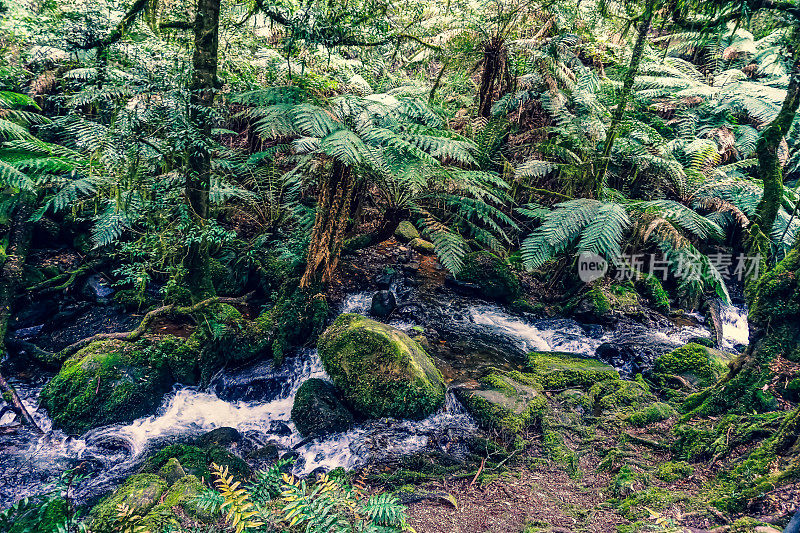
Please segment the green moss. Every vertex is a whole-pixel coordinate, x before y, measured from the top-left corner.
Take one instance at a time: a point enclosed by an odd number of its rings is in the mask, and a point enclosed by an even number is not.
[[[418,252],[425,255],[429,255],[435,253],[435,247],[431,242],[421,238],[415,238],[408,243],[409,247]]]
[[[197,477],[190,475],[182,478],[174,483],[160,499],[158,503],[145,515],[139,524],[145,531],[158,532],[171,525],[177,525],[179,521],[175,511],[179,507],[189,518],[202,521],[210,521],[213,517],[198,506],[193,499],[204,490],[204,486]]]
[[[626,498],[634,492],[638,479],[638,477],[628,465],[624,465],[619,470],[612,482],[610,488],[611,494],[616,498]]]
[[[607,380],[593,384],[588,393],[593,400],[594,409],[597,414],[608,413],[631,413],[640,411],[653,402],[655,398],[645,385],[637,381],[615,380]]]
[[[659,374],[671,374],[683,376],[700,387],[705,387],[714,383],[726,370],[721,353],[696,343],[689,343],[657,358],[654,365],[653,374],[658,378]]]
[[[292,347],[315,342],[322,331],[330,313],[330,309],[324,297],[311,291],[305,291],[294,286],[291,290],[285,287],[283,295],[270,310],[260,315],[256,320],[261,331],[266,332],[266,338],[273,359],[278,366]]]
[[[668,315],[670,311],[670,303],[668,295],[658,278],[650,274],[644,274],[637,280],[636,285],[638,290],[650,303],[653,308],[664,315]]]
[[[60,527],[72,514],[69,502],[63,498],[59,497],[53,497],[48,499],[39,507],[35,507],[30,511],[23,514],[15,516],[14,523],[10,524],[10,529],[3,531],[6,533],[60,533]]]
[[[475,252],[466,257],[462,268],[457,276],[460,280],[477,285],[485,298],[510,303],[520,297],[521,287],[519,280],[506,263],[496,256],[488,252]]]
[[[585,387],[601,381],[610,379],[614,380],[619,379],[619,374],[615,369],[596,360],[584,358],[571,354],[560,352],[531,352],[528,356],[528,368],[539,383],[546,389],[558,389],[572,387]]]
[[[199,382],[201,351],[196,338],[189,340],[179,338],[168,334],[152,345],[146,348],[150,364],[155,367],[166,367],[175,381],[187,385],[195,385]]]
[[[186,473],[207,481],[212,481],[212,476],[209,471],[209,464],[227,465],[236,479],[244,479],[250,475],[250,468],[242,459],[232,454],[220,446],[209,446],[205,448],[182,444],[176,444],[167,446],[147,459],[141,468],[142,472],[153,473],[159,472],[171,459],[176,458]]]
[[[502,436],[518,445],[522,445],[522,433],[539,421],[547,406],[547,402],[538,385],[518,373],[503,374],[495,372],[480,380],[481,389],[456,389],[456,395],[467,409],[484,428],[499,431]]]
[[[655,476],[663,481],[670,483],[687,478],[692,474],[694,470],[692,466],[683,461],[675,462],[670,461],[659,465],[656,471]]]
[[[243,285],[241,281],[230,268],[217,259],[211,258],[208,265],[211,281],[217,294],[221,296],[235,296],[241,293],[243,289]]]
[[[63,365],[61,370],[47,385],[41,393],[41,403],[48,411],[56,426],[71,434],[79,434],[91,428],[114,423],[126,423],[143,416],[153,413],[172,384],[172,380],[167,369],[159,362],[150,361],[147,352],[142,345],[120,341],[95,341],[78,352]]]
[[[679,502],[688,500],[688,496],[683,492],[657,487],[651,487],[646,489],[632,494],[621,500],[615,502],[618,510],[623,517],[629,520],[637,520],[649,518],[651,511],[660,512]]]
[[[550,416],[546,415],[541,418],[542,440],[543,448],[551,459],[555,462],[565,466],[570,477],[577,478],[581,475],[578,458],[574,451],[569,448],[565,443],[563,437],[555,428],[555,422]]]
[[[420,238],[420,234],[413,224],[408,221],[401,221],[398,225],[394,233],[395,237],[401,242],[406,243],[414,240],[415,239]]]
[[[112,533],[117,531],[117,506],[123,504],[128,506],[134,514],[145,516],[149,511],[156,504],[167,489],[167,483],[157,475],[144,473],[132,476],[111,495],[103,500],[91,510],[89,515],[90,529],[96,533]]]
[[[668,404],[661,402],[656,402],[642,409],[636,411],[632,413],[627,417],[627,421],[632,425],[639,427],[643,427],[647,425],[667,419],[675,414],[675,410]]]
[[[343,314],[325,331],[318,341],[318,351],[325,368],[335,385],[342,391],[345,402],[362,415],[375,418],[388,416],[402,418],[422,418],[434,412],[444,401],[445,389],[443,377],[422,347],[400,330],[356,314]]]

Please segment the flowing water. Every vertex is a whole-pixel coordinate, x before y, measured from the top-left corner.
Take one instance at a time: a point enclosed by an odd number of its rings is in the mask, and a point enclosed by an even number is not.
[[[294,396],[301,383],[312,377],[328,379],[316,351],[307,350],[288,360],[279,370],[264,362],[246,368],[219,373],[205,391],[179,385],[165,397],[157,414],[125,424],[94,429],[77,439],[52,428],[51,420],[37,405],[41,387],[15,383],[23,400],[46,434],[40,437],[25,429],[0,436],[0,509],[21,497],[42,492],[48,482],[64,470],[81,462],[91,465],[94,473],[79,489],[78,499],[91,499],[112,488],[133,472],[151,452],[166,444],[185,441],[219,427],[235,427],[252,447],[271,444],[296,453],[295,473],[302,475],[318,469],[351,468],[370,462],[381,462],[436,445],[451,432],[470,433],[477,430],[475,423],[450,392],[441,411],[421,421],[381,420],[361,424],[346,432],[311,441],[302,440],[290,417]],[[637,330],[606,330],[599,326],[582,324],[570,319],[530,320],[508,313],[499,306],[466,300],[457,304],[447,303],[437,326],[459,339],[477,339],[479,344],[496,348],[512,359],[532,350],[565,351],[591,357],[602,344],[618,341],[625,336],[649,335],[668,346],[678,346],[693,336],[710,336],[701,325],[655,331]],[[724,338],[728,348],[747,342],[746,313],[733,307],[723,309]],[[341,312],[368,313],[372,293],[355,293],[344,301]],[[412,334],[422,329],[405,317],[389,323]],[[8,414],[0,413],[0,424],[11,421]]]

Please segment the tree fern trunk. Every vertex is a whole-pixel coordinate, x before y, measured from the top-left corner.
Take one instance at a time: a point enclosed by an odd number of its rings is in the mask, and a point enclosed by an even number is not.
[[[321,186],[316,212],[316,216],[308,251],[306,269],[300,281],[300,288],[307,288],[318,282],[329,283],[333,278],[340,256],[347,227],[355,184],[350,167],[334,160],[332,171],[329,178]]]
[[[483,62],[483,67],[481,75],[481,83],[479,91],[479,103],[478,114],[480,117],[489,118],[491,113],[494,97],[496,81],[502,76],[504,67],[506,50],[504,41],[502,37],[496,36],[489,39],[484,45]]]
[[[757,206],[755,215],[751,220],[746,248],[751,256],[761,255],[761,271],[765,270],[769,264],[767,260],[770,252],[770,234],[776,220],[783,193],[783,176],[778,154],[778,150],[782,140],[789,131],[800,103],[800,56],[793,64],[786,96],[777,117],[760,133],[756,151],[759,163],[759,176],[763,182],[763,195]]]
[[[642,18],[638,28],[637,38],[633,49],[631,58],[623,79],[623,86],[617,106],[606,134],[606,139],[595,179],[595,195],[599,199],[606,184],[606,174],[612,149],[617,136],[618,130],[629,102],[636,75],[637,75],[643,52],[645,42],[650,29],[655,9],[655,0],[647,0]]]
[[[211,134],[211,126],[210,111],[213,104],[217,78],[217,64],[220,0],[197,0],[196,16],[194,29],[195,37],[193,60],[193,75],[191,84],[190,117],[201,137],[208,138]],[[203,231],[208,219],[211,164],[211,155],[205,145],[199,144],[190,147],[189,166],[186,182],[186,197],[189,209],[189,215],[199,231]],[[186,281],[195,299],[202,299],[214,293],[209,274],[209,253],[207,240],[203,236],[199,241],[193,242],[189,245],[184,262],[186,273]]]

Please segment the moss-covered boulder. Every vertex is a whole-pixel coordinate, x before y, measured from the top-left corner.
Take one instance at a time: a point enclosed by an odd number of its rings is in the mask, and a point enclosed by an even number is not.
[[[699,388],[707,387],[715,382],[727,371],[728,355],[722,352],[697,343],[689,343],[657,358],[652,372],[655,379],[662,384],[666,383],[671,375],[677,375]]]
[[[234,477],[241,479],[248,477],[251,473],[248,464],[237,456],[229,452],[220,446],[212,445],[205,448],[183,444],[174,444],[164,448],[148,458],[140,469],[145,473],[159,473],[172,459],[176,459],[185,473],[207,481],[213,480],[209,470],[210,463],[215,463],[222,466],[227,466]]]
[[[571,301],[567,306],[573,315],[583,320],[593,322],[604,322],[621,315],[639,317],[643,315],[643,307],[639,295],[635,290],[632,282],[604,284],[598,281],[593,284],[586,292]]]
[[[635,286],[638,293],[649,301],[651,307],[657,311],[665,315],[669,315],[670,311],[670,303],[668,295],[659,279],[651,274],[644,274],[636,281]]]
[[[195,498],[206,488],[196,476],[188,475],[174,482],[153,507],[147,513],[138,524],[144,531],[149,531],[154,533],[164,531],[167,527],[177,525],[184,516],[192,520],[205,521],[210,521],[214,518],[196,503]],[[179,517],[175,512],[179,512],[183,516]]]
[[[641,411],[655,402],[656,398],[643,381],[633,381],[617,379],[607,379],[596,383],[589,388],[589,393],[595,414],[615,414],[625,416]]]
[[[398,225],[393,235],[400,241],[404,243],[407,243],[416,239],[420,238],[420,234],[416,228],[411,222],[407,221],[401,221]]]
[[[432,413],[444,402],[445,388],[443,377],[423,348],[403,332],[395,328],[356,314],[343,314],[319,337],[318,350],[325,369],[337,387],[342,391],[345,402],[358,413],[370,418],[389,417],[420,419]]]
[[[477,386],[469,387],[459,387],[454,389],[457,398],[481,425],[488,429],[498,430],[507,438],[516,438],[540,417],[547,404],[539,384],[530,377],[517,372],[507,373],[496,371],[479,380]]]
[[[91,428],[114,423],[126,423],[140,417],[154,413],[173,381],[164,364],[150,362],[149,353],[138,344],[113,340],[92,342],[65,362],[60,371],[45,387],[41,395],[41,405],[47,409],[56,427],[74,435],[80,434]]]
[[[339,392],[331,383],[321,379],[311,378],[304,382],[297,391],[291,413],[292,419],[301,435],[305,437],[314,437],[332,433],[342,432],[350,428],[354,422],[353,416],[341,401]]]
[[[112,533],[119,531],[118,512],[118,505],[126,505],[135,514],[143,517],[158,503],[168,487],[167,482],[156,474],[143,473],[132,476],[112,494],[103,500],[91,510],[88,521],[92,532],[97,533]]]
[[[561,352],[531,352],[528,356],[527,370],[531,372],[542,386],[547,389],[560,389],[574,387],[588,387],[600,381],[611,379],[619,379],[619,373],[612,367],[593,359],[588,359],[572,354]]]
[[[426,240],[421,238],[416,238],[409,242],[408,244],[410,248],[419,253],[425,255],[431,255],[435,252],[435,248],[432,242]]]
[[[503,260],[488,252],[476,252],[468,255],[465,259],[464,264],[457,277],[461,281],[477,286],[482,296],[488,299],[510,303],[519,298],[521,291],[520,283],[517,277]]]

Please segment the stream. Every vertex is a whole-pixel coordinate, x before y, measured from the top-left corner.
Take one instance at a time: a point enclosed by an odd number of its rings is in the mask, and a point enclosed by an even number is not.
[[[449,391],[442,409],[422,421],[384,419],[360,424],[346,432],[310,441],[301,438],[289,416],[295,395],[302,382],[313,377],[328,379],[315,349],[307,349],[288,359],[278,370],[269,362],[260,362],[241,369],[220,371],[205,390],[178,385],[165,397],[157,413],[125,425],[114,425],[93,429],[76,439],[54,429],[47,413],[37,406],[41,388],[16,379],[13,384],[45,433],[42,437],[24,428],[0,435],[0,509],[23,497],[42,493],[61,472],[80,463],[90,466],[91,475],[76,490],[77,501],[90,501],[118,485],[126,477],[135,472],[147,456],[164,445],[183,442],[219,427],[236,427],[251,450],[272,443],[282,450],[295,452],[294,474],[302,475],[338,467],[352,468],[372,462],[382,463],[432,446],[441,446],[455,435],[473,434],[478,426]],[[700,323],[656,329],[633,323],[620,324],[611,329],[567,319],[535,320],[510,313],[500,306],[467,298],[443,301],[428,327],[436,330],[446,347],[430,351],[448,381],[454,384],[475,377],[480,368],[491,366],[520,368],[521,357],[530,350],[571,352],[592,358],[596,356],[616,366],[623,375],[630,375],[654,353],[678,347],[693,337],[710,337],[709,331]],[[747,342],[746,311],[732,306],[723,308],[723,349],[730,350]],[[372,292],[350,293],[339,311],[369,314]],[[400,313],[388,323],[413,335],[423,330],[409,313]],[[14,418],[0,411],[0,429]],[[632,353],[631,346],[645,347]]]

